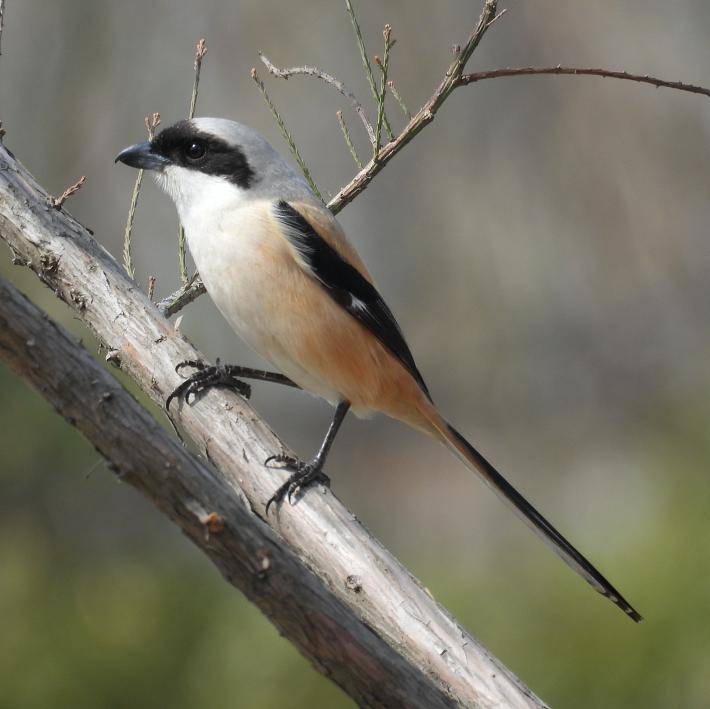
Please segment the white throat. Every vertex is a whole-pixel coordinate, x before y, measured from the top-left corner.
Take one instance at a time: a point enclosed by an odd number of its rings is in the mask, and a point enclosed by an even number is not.
[[[174,201],[181,224],[190,232],[192,226],[205,228],[207,222],[217,219],[226,212],[241,208],[249,199],[249,193],[223,177],[211,175],[177,166],[168,166],[161,172],[154,173],[156,182]]]

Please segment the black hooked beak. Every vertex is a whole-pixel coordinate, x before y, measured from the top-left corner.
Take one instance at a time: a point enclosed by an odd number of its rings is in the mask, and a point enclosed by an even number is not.
[[[153,150],[151,142],[144,142],[126,148],[119,153],[115,159],[115,163],[120,161],[129,166],[136,168],[148,170],[161,170],[170,163],[169,159]]]

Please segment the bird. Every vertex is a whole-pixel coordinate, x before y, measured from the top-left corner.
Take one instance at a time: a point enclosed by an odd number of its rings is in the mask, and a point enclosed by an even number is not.
[[[250,390],[243,378],[269,379],[297,386],[335,406],[333,418],[318,452],[308,462],[282,455],[270,456],[264,464],[276,464],[291,474],[267,502],[266,515],[272,503],[278,506],[323,476],[323,467],[340,426],[350,410],[360,418],[382,413],[438,440],[475,473],[577,573],[637,623],[643,619],[605,577],[499,473],[497,469],[443,417],[432,398],[397,321],[381,295],[369,271],[334,216],[299,173],[256,130],[227,118],[198,117],[169,125],[150,140],[123,149],[114,160],[135,168],[153,171],[157,183],[174,201],[191,253],[208,294],[236,334],[280,371],[276,374],[218,363],[209,367],[200,362],[181,363],[198,369],[167,398],[166,405],[177,396],[191,397],[212,386],[227,386],[248,397]]]

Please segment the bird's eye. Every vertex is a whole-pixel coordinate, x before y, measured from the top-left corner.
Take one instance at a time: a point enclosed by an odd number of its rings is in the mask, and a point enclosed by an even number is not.
[[[197,161],[204,157],[207,151],[207,146],[203,141],[195,140],[188,145],[185,150],[185,154],[188,159],[192,161]]]

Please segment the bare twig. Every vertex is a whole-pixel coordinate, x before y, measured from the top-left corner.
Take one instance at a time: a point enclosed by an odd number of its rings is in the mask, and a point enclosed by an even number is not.
[[[390,91],[394,97],[404,114],[408,119],[412,119],[412,115],[406,104],[392,80],[388,80],[387,84]]]
[[[193,119],[195,115],[198,93],[202,62],[207,52],[206,40],[202,38],[196,43],[194,67],[194,79],[188,116],[189,119]]]
[[[559,65],[553,67],[530,67],[508,68],[478,72],[462,75],[457,85],[463,86],[489,79],[517,76],[546,75],[569,75],[578,76],[585,75],[619,79],[649,84],[657,88],[664,87],[686,92],[704,95],[710,97],[710,89],[700,86],[677,81],[670,81],[647,75],[634,74],[624,71],[590,68],[566,67]]]
[[[147,290],[148,297],[151,302],[154,302],[154,296],[157,278],[154,276],[150,276],[148,282],[148,292]]]
[[[289,147],[302,172],[314,193],[324,202],[325,202],[311,174],[296,145],[294,138],[286,126],[283,118],[276,108],[267,92],[263,82],[259,77],[255,68],[251,68],[251,77],[261,92],[264,99],[279,127],[283,136]]]
[[[155,112],[149,116],[145,117],[144,121],[147,133],[148,139],[151,140],[154,138],[156,128],[160,125],[161,121],[161,117],[159,113]]]
[[[1,47],[3,28],[4,30],[4,20],[5,4],[5,0],[0,0],[0,55],[2,54]]]
[[[0,54],[2,54],[2,32],[5,28],[5,0],[0,0]]]
[[[132,236],[137,206],[142,184],[144,173],[144,169],[139,169],[136,178],[130,201],[126,224],[124,232],[123,249],[122,255],[124,267],[127,273],[132,279],[135,278],[135,269],[132,257]],[[145,117],[144,121],[149,141],[153,139],[157,127],[161,121],[160,113],[155,112],[149,116]]]
[[[355,147],[353,143],[348,129],[344,119],[342,111],[338,110],[336,116],[338,121],[347,146],[359,170],[363,168],[363,164],[358,155]]]
[[[367,132],[370,141],[374,146],[375,142],[374,128],[367,117],[361,104],[354,94],[341,81],[329,74],[313,66],[292,67],[284,69],[276,66],[262,53],[260,53],[261,60],[273,76],[280,78],[287,79],[292,76],[299,75],[303,75],[312,76],[320,79],[331,86],[348,99],[361,120]]]
[[[82,176],[74,183],[70,186],[58,197],[54,197],[50,198],[51,206],[56,209],[61,209],[65,202],[82,188],[86,181],[86,177]]]
[[[132,235],[137,205],[142,185],[144,173],[144,169],[139,169],[136,176],[130,202],[126,225],[124,230],[123,253],[122,251],[124,269],[131,279],[135,279],[135,269],[132,257]]]
[[[393,45],[391,38],[391,26],[386,24],[383,31],[384,45],[384,58],[381,62],[376,55],[375,60],[381,70],[381,85],[378,93],[377,104],[377,118],[375,136],[374,156],[377,157],[380,150],[381,142],[381,134],[383,122],[385,115],[385,103],[387,87],[387,77],[389,65],[390,50]],[[390,136],[390,141],[393,137],[394,136]]]
[[[377,105],[379,98],[379,93],[377,88],[362,34],[351,0],[345,0],[347,11],[350,17],[353,28],[360,52],[362,62],[365,75],[371,90],[372,96]],[[385,112],[384,119],[384,124],[390,141],[394,136]]]
[[[206,39],[202,38],[196,44],[195,50],[194,71],[194,78],[188,114],[188,119],[194,118],[196,109],[201,71],[202,63],[207,51]],[[178,235],[178,246],[179,268],[181,280],[183,284],[187,284],[190,279],[188,273],[186,255],[186,239],[184,227],[180,224]]]

